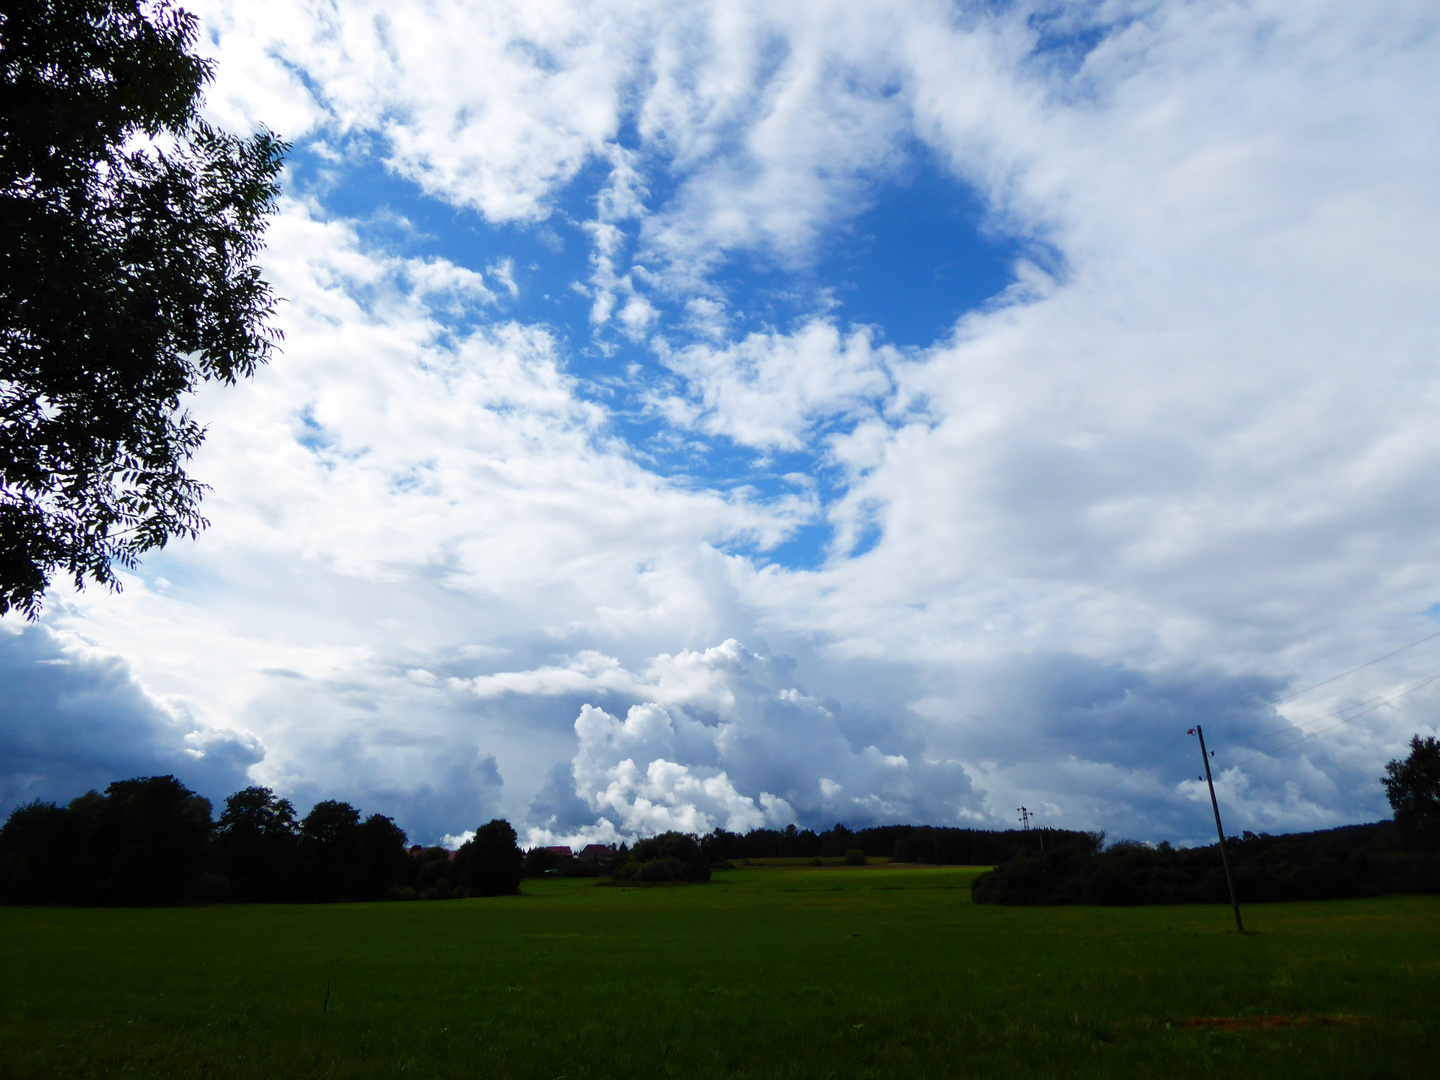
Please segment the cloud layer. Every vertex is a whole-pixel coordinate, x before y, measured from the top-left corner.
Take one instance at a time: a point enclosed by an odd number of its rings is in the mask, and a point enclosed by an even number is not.
[[[285,305],[286,354],[244,387],[203,393],[192,406],[210,427],[196,471],[213,489],[210,530],[127,577],[125,593],[56,594],[41,630],[4,639],[23,685],[47,686],[25,716],[50,717],[67,686],[103,686],[106,706],[35,722],[7,712],[5,734],[23,765],[4,796],[56,791],[108,769],[160,768],[188,732],[250,732],[216,750],[212,777],[248,776],[301,798],[342,797],[397,815],[427,841],[472,827],[493,812],[534,829],[534,837],[884,820],[1008,823],[1014,806],[1114,833],[1203,839],[1186,728],[1206,724],[1234,828],[1305,828],[1376,816],[1379,772],[1413,732],[1432,732],[1437,645],[1423,645],[1290,700],[1276,700],[1435,631],[1440,513],[1436,304],[1440,22],[1427,4],[200,4],[219,75],[207,108],[237,128],[266,122],[299,144],[290,193],[270,234],[267,271]],[[853,323],[841,281],[823,278],[826,253],[906,196],[916,171],[984,210],[977,243],[1001,237],[1015,254],[1009,287],[918,348],[890,344],[883,322]],[[149,732],[143,755],[97,756],[119,731]]]

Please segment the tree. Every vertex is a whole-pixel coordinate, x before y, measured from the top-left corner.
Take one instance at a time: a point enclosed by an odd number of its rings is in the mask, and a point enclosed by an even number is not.
[[[541,877],[550,871],[558,869],[562,861],[562,855],[543,846],[536,846],[524,854],[523,865],[523,874],[530,877]]]
[[[106,905],[149,905],[178,903],[195,897],[202,873],[207,869],[212,826],[211,803],[170,775],[117,781],[107,786],[103,796],[83,796],[71,803],[68,811],[75,819],[80,842],[72,857],[73,902]]]
[[[475,836],[460,847],[455,856],[453,867],[454,884],[485,896],[509,895],[519,892],[523,866],[523,856],[518,846],[516,833],[511,825],[503,819],[495,819],[476,830]]]
[[[239,898],[253,901],[295,899],[299,836],[293,805],[267,787],[251,786],[229,796],[215,830],[221,867]]]
[[[1381,780],[1394,814],[1395,821],[1406,834],[1428,844],[1440,844],[1440,743],[1434,736],[1423,739],[1417,735],[1412,737],[1410,754],[1404,761],[1392,760],[1386,764],[1386,776]]]
[[[116,905],[177,903],[198,898],[208,865],[212,805],[170,775],[114,782],[102,795],[92,790],[63,808],[39,801],[16,808],[0,832],[0,899],[7,903],[58,903]]]
[[[11,904],[44,904],[61,902],[70,892],[67,871],[76,851],[79,839],[74,815],[52,803],[36,801],[15,808],[0,831],[0,902]]]
[[[406,876],[408,863],[405,832],[397,826],[392,818],[377,813],[369,816],[359,827],[359,841],[361,856],[361,869],[358,879],[358,891],[356,899],[375,900],[385,896],[389,887],[400,885]]]
[[[616,857],[612,877],[619,882],[637,880],[647,882],[680,881],[709,881],[711,876],[711,866],[697,839],[691,834],[669,831],[637,842],[623,861]]]
[[[205,433],[181,406],[182,397],[210,379],[232,384],[266,361],[281,336],[266,323],[277,302],[254,262],[278,194],[277,178],[287,145],[266,129],[246,139],[219,131],[199,118],[202,89],[212,77],[211,63],[192,53],[197,20],[165,0],[0,0],[0,614],[15,608],[37,618],[45,591],[56,572],[118,588],[114,565],[131,568],[139,554],[206,527],[198,508],[205,487],[184,471]]]
[[[350,804],[333,800],[325,800],[316,804],[300,824],[300,844],[310,881],[310,892],[313,899],[324,901],[355,899],[359,888],[362,855],[359,812]]]

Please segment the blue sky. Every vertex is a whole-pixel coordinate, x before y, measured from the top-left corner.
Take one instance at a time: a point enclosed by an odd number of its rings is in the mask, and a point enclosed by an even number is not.
[[[1433,734],[1440,644],[1430,642],[1349,672],[1437,629],[1436,251],[1437,18],[1427,5],[1013,4],[535,2],[434,5],[197,4],[216,75],[206,114],[235,131],[267,124],[295,144],[263,267],[281,295],[285,353],[243,386],[206,389],[188,404],[209,428],[194,474],[212,486],[206,534],[149,556],[118,595],[58,588],[38,626],[0,622],[0,663],[21,693],[0,704],[0,803],[65,797],[123,775],[172,770],[215,799],[244,782],[266,783],[301,804],[332,797],[391,814],[419,841],[453,838],[502,813],[531,841],[608,839],[661,830],[905,821],[1006,826],[1022,802],[1049,824],[1152,839],[1203,840],[1210,825],[1186,729],[1204,723],[1229,826],[1275,832],[1374,819],[1386,810],[1376,777],[1414,733]]]
[[[649,343],[594,324],[587,290],[593,264],[586,223],[594,218],[610,169],[594,160],[549,195],[538,221],[493,223],[481,213],[429,195],[388,169],[377,146],[357,145],[337,161],[324,133],[299,141],[289,158],[289,188],[354,222],[364,242],[393,254],[418,259],[442,259],[480,274],[502,265],[516,287],[480,319],[512,318],[548,327],[564,345],[565,370],[577,379],[577,391],[606,408],[611,426],[657,473],[719,490],[743,486],[773,497],[794,487],[784,477],[802,474],[814,481],[821,508],[838,494],[842,480],[815,445],[785,451],[762,450],[722,437],[679,445],[646,398],[668,373]],[[797,251],[730,252],[705,279],[711,294],[724,299],[732,317],[729,334],[789,332],[821,314],[841,326],[864,326],[881,342],[906,350],[921,350],[947,335],[964,313],[982,308],[1014,283],[1014,262],[1022,253],[1053,260],[1042,244],[1007,235],[986,216],[981,193],[943,168],[928,148],[919,143],[896,149],[893,162],[808,247]],[[779,544],[740,543],[732,548],[765,563],[797,569],[821,566],[834,531],[821,519],[798,526]],[[641,178],[648,201],[662,205],[684,180],[683,171],[663,155],[650,155]],[[687,335],[684,299],[655,289],[650,295],[662,333]],[[449,331],[463,333],[479,323],[463,317],[450,320]],[[637,254],[638,228],[624,237],[629,254]],[[865,537],[867,546],[879,538],[872,528]]]

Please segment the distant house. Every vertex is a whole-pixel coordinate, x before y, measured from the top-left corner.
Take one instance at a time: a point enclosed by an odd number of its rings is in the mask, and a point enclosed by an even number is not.
[[[597,864],[610,862],[616,854],[616,848],[612,845],[604,845],[596,843],[592,843],[585,846],[578,855],[579,861]]]
[[[552,846],[546,846],[545,849],[559,857],[567,860],[575,857],[574,853],[569,846],[561,845],[554,845]]]

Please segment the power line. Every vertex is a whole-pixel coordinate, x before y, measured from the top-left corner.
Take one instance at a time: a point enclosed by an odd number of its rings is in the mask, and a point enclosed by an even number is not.
[[[1440,637],[1440,630],[1344,672],[1272,700],[1243,708],[1241,712],[1251,712],[1271,707],[1332,683]],[[1273,748],[1271,754],[1374,711],[1387,703],[1437,679],[1438,674],[1389,697],[1372,698],[1358,704],[1365,705],[1378,701],[1372,708],[1356,713],[1337,724],[1310,733],[1300,738]],[[1149,765],[1168,755],[1173,748],[1169,743],[1147,759],[1127,767],[1125,773],[1094,793],[1094,797],[1102,796]],[[1334,717],[1356,706],[1352,706],[1306,721],[1288,723],[1287,728],[1279,728],[1250,737],[1252,741],[1292,732],[1296,729]],[[1231,767],[1270,756],[1262,752]],[[1147,783],[1158,784],[1155,779],[1146,777]]]
[[[1335,711],[1307,720],[1289,722],[1286,728],[1279,728],[1247,737],[1247,742],[1256,741],[1274,736],[1291,734],[1296,730],[1306,726],[1339,716],[1348,711],[1382,700],[1385,695],[1377,695],[1359,702],[1354,702]]]
[[[1440,636],[1440,631],[1412,642],[1392,652],[1330,678],[1270,701],[1254,707],[1261,708],[1278,704],[1317,688],[1327,685],[1356,672],[1367,668]]]
[[[1395,656],[1419,645],[1440,637],[1440,631],[1412,642],[1380,657],[1335,676],[1268,702],[1248,708],[1255,710],[1270,707],[1298,696],[1316,688],[1327,685],[1356,672]],[[1295,729],[1338,715],[1347,710],[1342,710],[1309,720],[1289,723],[1286,728],[1278,728],[1249,737],[1252,741],[1289,733]],[[1378,699],[1372,698],[1358,704],[1367,704]],[[1352,705],[1346,708],[1356,707]]]
[[[1272,755],[1324,732],[1344,725],[1362,716],[1367,715],[1420,688],[1440,680],[1440,674],[1436,674],[1390,695],[1370,700],[1376,703],[1329,726],[1307,734],[1274,748],[1268,752],[1262,753],[1232,764],[1228,767],[1238,768],[1243,765]],[[1340,715],[1333,712],[1330,716]],[[1316,718],[1325,719],[1329,717]]]

